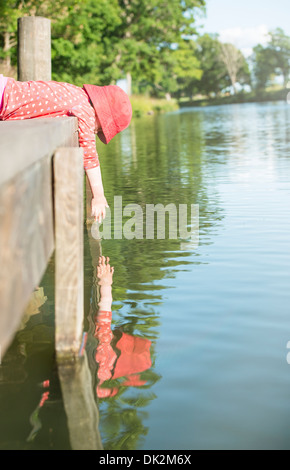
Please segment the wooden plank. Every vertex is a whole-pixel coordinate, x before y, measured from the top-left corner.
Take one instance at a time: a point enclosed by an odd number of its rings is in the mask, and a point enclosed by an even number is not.
[[[56,352],[60,358],[69,358],[77,355],[80,347],[83,328],[84,301],[83,294],[83,217],[84,210],[83,205],[83,150],[79,148],[59,148],[54,155],[54,172],[55,190],[54,194],[55,208],[55,238],[56,248],[55,257],[56,267],[55,298],[56,334]]]
[[[29,166],[46,156],[52,156],[56,148],[68,146],[78,146],[78,120],[74,117],[62,117],[53,119],[47,118],[37,118],[28,120],[14,121],[0,121],[0,186],[7,181],[23,171]]]
[[[36,80],[51,81],[51,21],[47,18],[35,16],[31,16],[29,17],[23,17],[18,19],[18,80],[23,81]]]
[[[52,189],[52,178],[51,159],[48,157],[28,168],[22,173],[4,185],[0,189],[0,267],[0,341],[2,356],[11,342],[20,322],[25,308],[33,291],[44,273],[48,261],[54,249],[53,216]]]
[[[92,377],[89,368],[86,353],[84,356],[78,359],[73,366],[69,366],[62,364],[58,364],[58,373],[60,381],[64,405],[67,417],[71,446],[73,450],[102,450],[103,448],[99,431],[99,414],[96,402],[94,398],[93,390]]]

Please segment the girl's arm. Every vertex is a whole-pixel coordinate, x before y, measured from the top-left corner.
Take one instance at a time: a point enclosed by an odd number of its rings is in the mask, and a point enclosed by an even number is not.
[[[104,192],[101,174],[100,166],[85,170],[89,181],[89,182],[93,196],[91,204],[92,215],[100,224],[106,215],[106,210],[109,206],[105,197]]]

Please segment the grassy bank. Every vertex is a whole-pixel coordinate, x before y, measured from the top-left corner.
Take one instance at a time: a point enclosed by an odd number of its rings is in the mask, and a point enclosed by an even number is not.
[[[226,96],[208,99],[193,100],[181,101],[179,104],[180,107],[187,107],[191,106],[198,107],[206,106],[223,105],[230,104],[247,103],[256,102],[279,101],[286,101],[289,90],[283,88],[276,90],[265,90],[258,92],[254,92],[246,93],[242,92],[235,95]]]
[[[179,109],[179,106],[177,101],[173,99],[171,100],[152,98],[145,96],[133,95],[130,99],[132,104],[133,112],[133,117],[141,117],[146,115],[150,115],[167,112],[173,111]]]
[[[162,113],[171,112],[184,107],[200,107],[233,104],[258,102],[277,101],[286,101],[289,90],[283,88],[281,89],[264,90],[260,92],[254,92],[246,93],[242,92],[235,95],[216,97],[218,98],[207,98],[196,100],[186,100],[178,101],[174,99],[170,100],[153,98],[141,95],[134,95],[130,98],[131,100],[133,111],[133,117],[138,118],[147,115],[152,115]]]

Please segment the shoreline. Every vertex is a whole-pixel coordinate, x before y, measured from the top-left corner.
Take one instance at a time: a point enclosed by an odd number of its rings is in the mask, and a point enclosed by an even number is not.
[[[236,104],[257,103],[261,103],[275,101],[283,101],[287,102],[287,96],[290,91],[285,88],[281,89],[272,91],[265,91],[259,92],[241,93],[234,95],[216,98],[195,100],[181,101],[178,103],[180,108],[191,107],[203,107]]]
[[[142,95],[132,95],[131,99],[133,111],[133,117],[137,118],[171,112],[190,107],[200,108],[212,106],[220,106],[234,104],[262,103],[283,101],[287,103],[287,96],[290,90],[286,88],[281,88],[283,89],[269,91],[265,90],[260,92],[241,93],[234,95],[226,96],[215,98],[206,98],[198,100],[179,100],[172,98],[171,100],[167,100],[164,98],[153,98]]]

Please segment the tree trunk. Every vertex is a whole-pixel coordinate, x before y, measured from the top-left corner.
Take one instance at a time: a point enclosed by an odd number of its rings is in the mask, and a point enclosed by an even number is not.
[[[232,79],[232,84],[234,95],[238,94],[237,93],[236,85],[236,81],[233,81]]]
[[[237,93],[236,84],[237,84],[238,74],[241,68],[243,60],[243,57],[241,53],[234,45],[230,44],[221,44],[221,59],[225,65],[229,75],[233,89],[235,95]]]
[[[132,77],[130,72],[127,72],[126,76],[127,88],[127,93],[130,97],[132,94]]]
[[[11,58],[9,52],[11,48],[10,33],[6,31],[4,34],[4,43],[3,52],[5,53],[5,57],[3,62],[5,71],[5,74],[10,71],[11,67]]]
[[[289,79],[289,70],[282,70],[283,80],[284,88],[287,88],[288,87]]]

